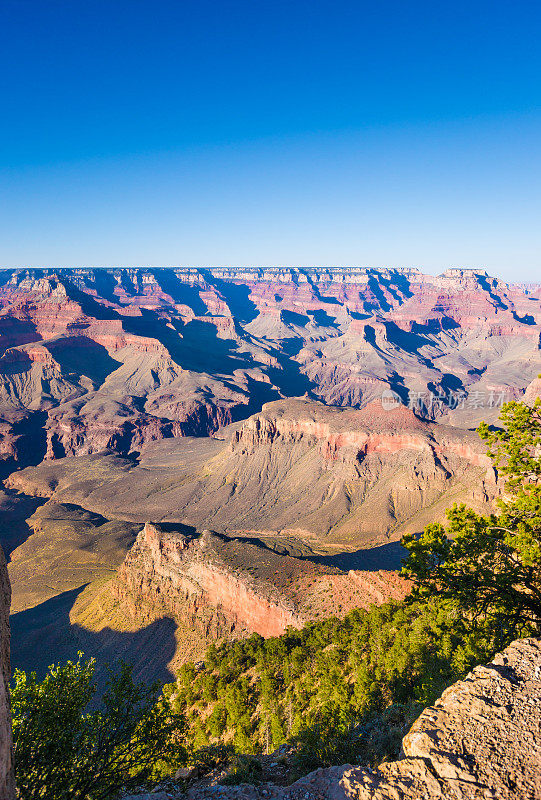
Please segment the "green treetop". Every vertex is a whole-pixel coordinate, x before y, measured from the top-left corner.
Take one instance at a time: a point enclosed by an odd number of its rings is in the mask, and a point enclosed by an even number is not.
[[[462,504],[456,505],[447,512],[449,524],[446,529],[442,524],[430,524],[418,540],[412,533],[402,539],[409,554],[402,573],[414,581],[413,595],[419,597],[435,595],[455,600],[470,619],[486,619],[501,631],[502,640],[527,630],[541,630],[541,398],[531,406],[521,402],[509,402],[503,406],[500,418],[503,427],[493,430],[484,422],[478,430],[479,435],[488,443],[488,453],[496,470],[506,478],[503,496],[498,501],[499,513],[483,516]]]

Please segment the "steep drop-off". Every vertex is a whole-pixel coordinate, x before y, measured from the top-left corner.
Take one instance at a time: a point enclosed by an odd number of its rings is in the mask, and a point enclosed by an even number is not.
[[[307,621],[334,615],[342,616],[354,607],[368,607],[369,603],[404,598],[409,584],[392,572],[364,572],[353,570],[346,572],[310,559],[296,558],[250,541],[230,538],[207,531],[198,536],[168,530],[146,523],[119,570],[112,588],[114,594],[133,615],[148,621],[170,614],[182,624],[197,630],[207,642],[257,633],[265,637],[281,635],[288,627],[302,627]]]

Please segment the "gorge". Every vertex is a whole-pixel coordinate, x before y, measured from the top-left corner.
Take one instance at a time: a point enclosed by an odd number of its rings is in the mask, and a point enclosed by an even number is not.
[[[452,502],[463,502],[487,512],[501,492],[500,482],[473,428],[482,420],[496,421],[503,401],[536,395],[541,362],[541,285],[509,285],[478,270],[452,269],[435,278],[411,269],[335,268],[144,268],[29,269],[0,271],[0,444],[2,535],[13,583],[14,663],[29,666],[30,641],[46,618],[51,641],[71,641],[66,653],[82,644],[101,653],[117,630],[126,634],[171,617],[176,628],[173,664],[201,653],[209,640],[255,631],[272,636],[293,625],[403,593],[393,573],[401,563],[400,536],[440,519]],[[50,618],[47,604],[57,602],[63,610]]]

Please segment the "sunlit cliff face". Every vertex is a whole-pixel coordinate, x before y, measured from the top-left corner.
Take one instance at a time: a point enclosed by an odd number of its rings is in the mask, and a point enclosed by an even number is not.
[[[343,616],[349,609],[391,599],[403,599],[410,585],[394,573],[382,571],[364,572],[357,570],[346,572],[278,554],[246,542],[220,537],[207,531],[195,538],[161,530],[159,526],[146,523],[120,569],[114,584],[114,594],[134,616],[150,619],[165,613],[171,614],[184,624],[195,627],[210,640],[232,635],[238,636],[255,632],[265,637],[281,635],[288,627],[302,627],[308,620],[338,612]]]
[[[47,458],[97,452],[105,447],[126,454],[160,438],[211,434],[222,426],[247,417],[271,399],[306,395],[330,405],[363,407],[392,390],[406,404],[427,393],[440,399],[420,409],[424,414],[469,429],[490,413],[496,419],[495,392],[505,399],[517,398],[541,370],[539,343],[541,315],[540,288],[508,285],[479,271],[454,269],[434,278],[414,270],[347,268],[188,269],[130,269],[5,270],[0,288],[0,416],[9,421],[15,413],[46,413]]]

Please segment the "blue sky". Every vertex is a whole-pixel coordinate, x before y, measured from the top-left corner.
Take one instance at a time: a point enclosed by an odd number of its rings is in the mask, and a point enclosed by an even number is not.
[[[541,280],[541,5],[537,2],[360,2],[285,0],[238,2],[195,0],[2,0],[0,7],[0,67],[2,122],[0,126],[0,264],[4,266],[143,264],[343,264],[416,266],[434,274],[450,266],[482,266],[506,279]]]

